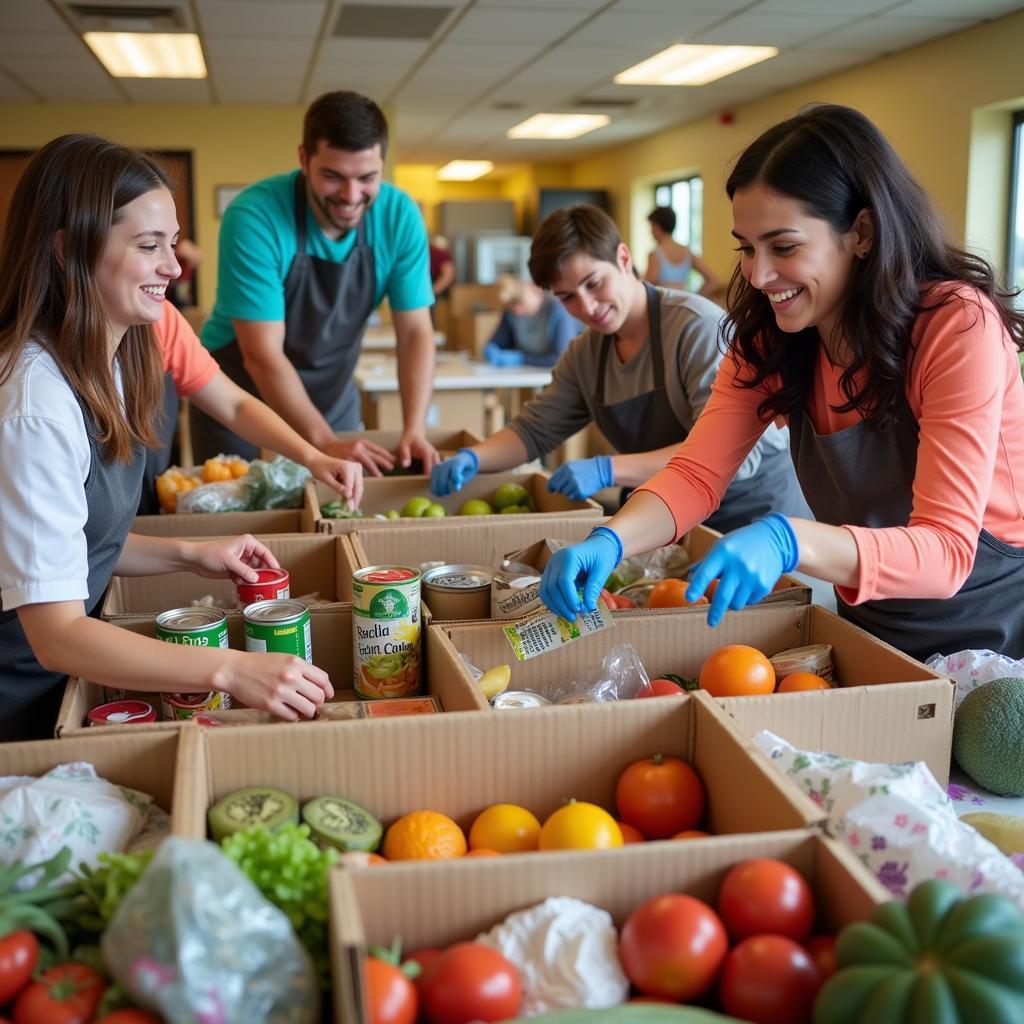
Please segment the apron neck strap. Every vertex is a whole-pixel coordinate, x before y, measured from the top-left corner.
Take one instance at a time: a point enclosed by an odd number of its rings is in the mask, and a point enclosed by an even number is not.
[[[660,315],[660,298],[655,288],[648,283],[644,282],[646,296],[648,325],[648,335],[651,351],[654,389],[658,390],[664,387],[664,359]],[[598,405],[604,405],[605,387],[605,376],[609,354],[614,340],[614,335],[604,335],[602,341],[599,356],[595,399]]]

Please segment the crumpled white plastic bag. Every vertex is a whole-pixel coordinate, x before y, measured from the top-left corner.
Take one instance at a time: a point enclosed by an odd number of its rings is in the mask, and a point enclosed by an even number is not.
[[[904,898],[915,885],[930,878],[942,878],[959,885],[966,893],[991,892],[1002,894],[1024,908],[1024,874],[990,842],[958,818],[952,802],[924,763],[875,764],[818,752],[800,751],[765,729],[755,736],[755,742],[767,753],[777,767],[828,813],[826,826],[829,833],[847,844],[884,886],[898,898]]]
[[[934,655],[926,661],[927,667],[940,674],[952,678],[955,684],[954,706],[956,711],[965,697],[975,689],[995,679],[1013,676],[1024,677],[1024,661],[1017,661],[988,650],[965,650],[949,655]]]

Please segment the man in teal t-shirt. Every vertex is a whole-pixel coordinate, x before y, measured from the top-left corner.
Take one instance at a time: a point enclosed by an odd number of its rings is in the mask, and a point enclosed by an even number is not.
[[[368,441],[341,442],[334,432],[359,429],[360,397],[353,378],[367,319],[386,295],[391,306],[396,337],[404,426],[396,454],[403,467],[418,458],[428,473],[439,456],[425,438],[425,419],[431,395],[435,352],[429,308],[434,302],[429,273],[429,249],[424,222],[412,198],[381,179],[387,143],[387,123],[374,101],[355,93],[342,91],[321,95],[306,111],[298,170],[265,179],[245,189],[225,211],[220,234],[216,303],[201,338],[230,378],[265,401],[313,445],[335,456],[359,461],[373,476],[394,466],[393,454]],[[255,457],[257,449],[199,411],[192,409],[193,452],[198,460],[223,452]]]

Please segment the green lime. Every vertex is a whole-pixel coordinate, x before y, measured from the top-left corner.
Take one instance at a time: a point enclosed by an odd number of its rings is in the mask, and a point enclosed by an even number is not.
[[[459,515],[465,515],[469,516],[478,515],[488,515],[493,513],[493,510],[487,502],[481,499],[468,499],[462,506],[459,511]]]
[[[443,505],[436,503],[431,503],[424,511],[422,515],[423,518],[434,518],[445,517],[447,513]]]
[[[528,498],[528,491],[522,486],[515,483],[503,483],[496,488],[492,498],[493,505],[498,510],[503,510],[508,506],[520,506],[525,505]]]
[[[401,511],[401,517],[407,517],[418,518],[423,516],[426,510],[432,503],[428,497],[416,496],[409,499],[404,505]]]

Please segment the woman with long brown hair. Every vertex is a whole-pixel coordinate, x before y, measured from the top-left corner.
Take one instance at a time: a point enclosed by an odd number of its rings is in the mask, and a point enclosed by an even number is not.
[[[156,418],[162,403],[162,365],[150,326],[160,319],[168,285],[180,272],[172,249],[179,231],[168,180],[158,164],[142,154],[90,135],[66,135],[44,146],[29,163],[12,198],[0,262],[0,601],[0,739],[29,739],[50,734],[66,676],[73,673],[109,686],[148,691],[221,691],[286,718],[311,715],[333,691],[325,673],[298,658],[166,645],[99,620],[100,602],[112,574],[141,575],[187,570],[211,577],[255,578],[254,567],[277,564],[272,554],[252,536],[200,543],[130,535],[129,528],[137,507],[146,448],[158,444]]]

